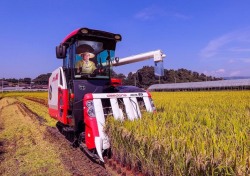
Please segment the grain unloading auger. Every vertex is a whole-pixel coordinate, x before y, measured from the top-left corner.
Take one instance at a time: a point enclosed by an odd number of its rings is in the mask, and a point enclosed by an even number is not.
[[[119,80],[111,78],[111,72],[112,66],[117,66],[141,61],[154,58],[156,74],[161,75],[163,72],[163,58],[166,56],[159,50],[144,53],[120,59],[115,56],[116,43],[122,39],[121,35],[102,31],[85,28],[80,28],[69,34],[56,49],[56,57],[63,59],[63,66],[53,71],[49,79],[49,87],[48,96],[49,112],[50,116],[58,120],[57,126],[62,133],[76,146],[80,146],[87,154],[104,162],[103,155],[108,155],[110,149],[110,145],[108,137],[104,131],[105,120],[108,116],[112,116],[117,119],[122,119],[127,118],[131,120],[141,117],[141,111],[155,112],[155,108],[150,94],[144,90],[133,86],[123,86]],[[95,63],[94,70],[89,73],[84,72],[85,66],[79,66],[78,62],[85,62],[85,56],[86,52],[91,59],[89,60]]]

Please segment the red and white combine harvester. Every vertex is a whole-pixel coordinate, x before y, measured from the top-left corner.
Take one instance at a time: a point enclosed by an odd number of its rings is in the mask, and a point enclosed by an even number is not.
[[[149,93],[135,86],[126,86],[122,85],[120,80],[111,78],[112,67],[141,61],[153,58],[155,65],[155,70],[160,77],[163,71],[163,58],[166,56],[159,50],[149,52],[120,59],[115,56],[116,43],[122,40],[121,35],[102,31],[85,28],[80,28],[69,34],[56,49],[56,57],[63,60],[63,66],[58,68],[54,71],[49,79],[49,89],[48,96],[49,112],[50,116],[58,120],[57,126],[62,133],[71,141],[73,145],[78,146],[94,158],[103,161],[103,155],[110,155],[110,144],[109,139],[104,130],[105,120],[108,116],[112,116],[117,119],[122,119],[126,118],[132,120],[141,117],[141,111],[155,112],[155,108],[153,102]],[[89,58],[88,63],[92,62],[92,71],[88,73],[83,70],[86,65],[77,62],[83,62],[86,52]]]

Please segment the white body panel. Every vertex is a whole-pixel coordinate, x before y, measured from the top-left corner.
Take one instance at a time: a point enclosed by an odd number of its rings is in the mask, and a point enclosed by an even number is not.
[[[119,119],[122,120],[124,119],[124,115],[123,114],[122,109],[120,109],[118,105],[117,98],[114,98],[110,99],[112,109],[114,118],[117,120]]]
[[[63,71],[62,67],[60,67],[53,71],[49,79],[49,93],[48,102],[49,108],[53,109],[57,109],[58,107],[58,90],[59,88],[63,89],[67,89],[66,79]]]
[[[110,115],[114,116],[115,119],[118,119],[123,120],[126,116],[129,120],[133,120],[141,117],[141,110],[137,99],[138,97],[142,98],[143,104],[144,102],[145,111],[152,112],[154,111],[154,107],[152,107],[151,101],[149,96],[148,93],[144,92],[132,92],[130,93],[108,93],[92,94],[93,96],[93,101],[98,129],[99,135],[100,136],[95,138],[95,143],[98,154],[101,160],[103,161],[102,154],[101,156],[101,151],[109,148],[110,146],[109,140],[108,137],[104,131],[105,119],[105,115],[103,110],[104,108],[102,104],[102,99],[109,99],[111,107],[112,113]],[[119,106],[119,101],[122,102],[123,106],[125,109],[122,110]]]
[[[103,107],[101,101],[101,99],[95,99],[93,100],[95,111],[95,112],[97,120],[97,124],[100,138],[101,138],[103,142],[102,149],[104,149],[104,150],[109,148],[110,147],[110,143],[108,141],[108,137],[104,132],[105,119],[104,116]]]

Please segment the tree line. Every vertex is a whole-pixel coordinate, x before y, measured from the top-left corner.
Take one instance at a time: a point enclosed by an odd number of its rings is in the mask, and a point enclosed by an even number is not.
[[[36,79],[27,78],[29,77],[23,78],[18,78],[20,79],[12,78],[6,78],[0,79],[1,82],[2,80],[6,83],[10,83],[15,85],[20,84],[29,84],[44,85],[48,85],[48,80],[51,74],[52,73],[48,73],[46,74],[42,74],[35,78]]]
[[[164,76],[158,77],[160,76],[155,76],[154,71],[154,67],[152,66],[144,66],[144,67],[138,70],[134,73],[130,72],[127,77],[125,76],[126,75],[113,73],[114,77],[122,79],[124,85],[135,85],[142,88],[148,88],[150,85],[155,84],[175,83],[192,82],[210,81],[223,80],[223,78],[218,78],[210,76],[208,76],[202,73],[194,72],[193,71],[182,68],[177,70],[169,69],[170,70],[164,69]]]
[[[143,88],[148,88],[150,85],[155,84],[176,83],[191,82],[212,81],[219,80],[223,80],[223,78],[218,78],[210,76],[208,76],[204,74],[182,68],[177,70],[169,69],[164,69],[164,76],[159,77],[154,75],[154,67],[152,66],[144,66],[144,67],[140,69],[133,73],[131,72],[126,76],[123,74],[112,71],[111,75],[115,78],[120,78],[122,81],[123,85],[134,85]],[[4,81],[15,83],[21,82],[23,83],[30,84],[32,83],[38,85],[48,85],[48,80],[51,74],[52,73],[48,73],[46,74],[42,74],[38,76],[34,79],[28,78],[18,79],[12,78],[8,79],[4,79]]]

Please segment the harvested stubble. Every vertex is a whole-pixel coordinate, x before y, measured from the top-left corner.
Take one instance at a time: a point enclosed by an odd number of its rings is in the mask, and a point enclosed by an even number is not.
[[[153,93],[154,101],[159,111],[155,114],[143,114],[143,118],[132,121],[117,121],[110,117],[106,124],[106,130],[111,139],[112,147],[123,161],[134,166],[139,165],[142,172],[152,175],[246,175],[250,173],[250,91],[230,92],[185,92]]]

